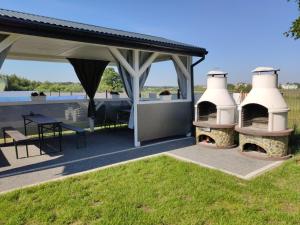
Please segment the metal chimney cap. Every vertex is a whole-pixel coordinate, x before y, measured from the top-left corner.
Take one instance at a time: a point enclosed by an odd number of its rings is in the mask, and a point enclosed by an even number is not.
[[[211,70],[213,71],[209,71],[207,75],[210,76],[218,75],[222,75],[226,76],[228,73],[218,70]]]
[[[271,67],[258,67],[251,71],[253,73],[268,72],[275,72],[279,71],[279,69],[275,69]]]

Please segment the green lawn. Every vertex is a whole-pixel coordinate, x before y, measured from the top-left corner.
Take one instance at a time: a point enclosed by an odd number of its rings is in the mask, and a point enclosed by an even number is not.
[[[190,163],[181,162],[171,158],[163,156],[111,168],[76,177],[10,193],[0,196],[0,224],[148,224],[256,224],[300,224],[300,165],[293,159],[286,162],[283,166],[252,181],[244,181],[217,171],[206,169]]]

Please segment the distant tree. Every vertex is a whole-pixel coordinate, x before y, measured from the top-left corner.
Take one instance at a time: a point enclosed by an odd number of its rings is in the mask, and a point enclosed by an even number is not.
[[[285,32],[285,34],[287,37],[291,37],[295,39],[299,39],[300,37],[300,16],[298,16],[298,18],[293,21],[291,26],[289,30],[290,31]],[[298,9],[300,13],[300,0],[293,0],[298,3]],[[292,0],[287,0],[290,1]]]
[[[46,81],[44,82],[34,81],[12,74],[14,75],[0,75],[0,80],[6,80],[5,91],[38,91],[49,92],[47,91],[56,92],[60,91],[63,92],[82,92],[83,88],[80,83],[68,82],[52,82]],[[122,91],[123,87],[122,81],[118,73],[112,68],[107,68],[104,72],[100,85],[98,89],[100,91],[106,91],[104,90],[113,91],[118,91],[118,92]],[[1,82],[0,82],[0,88],[5,85]]]
[[[5,90],[10,91],[30,91],[35,89],[38,84],[39,86],[40,82],[33,82],[25,78],[20,77],[14,74],[15,75],[5,75],[5,76],[7,80],[7,85]]]
[[[195,85],[194,90],[196,92],[204,92],[206,88],[204,86],[200,85]]]
[[[0,91],[4,91],[6,88],[7,84],[7,80],[5,76],[1,75],[0,76]]]
[[[103,91],[107,90],[108,91],[115,91],[119,92],[122,91],[123,87],[123,83],[120,76],[114,69],[115,68],[108,68],[104,71],[100,84],[100,88],[99,86],[98,90]]]
[[[48,81],[42,83],[38,86],[37,86],[35,90],[39,91],[43,91],[60,92],[58,91],[65,92],[82,92],[83,90],[83,88],[80,83],[64,82],[59,83],[59,82],[52,83]]]
[[[230,84],[230,82],[227,86],[227,89],[230,91],[234,91],[235,87],[235,85],[234,84]]]
[[[241,85],[236,85],[234,89],[235,92],[241,92],[246,93],[250,92],[250,91],[252,87],[252,85],[250,84],[243,84]]]

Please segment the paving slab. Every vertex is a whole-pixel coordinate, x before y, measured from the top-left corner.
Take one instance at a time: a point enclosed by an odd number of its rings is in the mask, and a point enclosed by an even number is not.
[[[238,148],[228,149],[217,149],[200,145],[191,146],[174,150],[167,153],[170,156],[183,160],[191,162],[206,167],[222,171],[229,174],[236,176],[243,179],[251,179],[265,172],[282,164],[283,161],[273,161],[257,159],[248,157],[240,153]]]
[[[13,146],[1,147],[1,154],[0,161],[2,162],[0,168],[0,192],[3,192],[48,181],[65,177],[103,167],[149,156],[184,147],[194,144],[194,138],[190,137],[181,137],[169,139],[159,140],[152,142],[145,143],[140,147],[134,147],[133,142],[133,132],[126,130],[110,130],[112,131],[98,132],[87,135],[87,148],[76,149],[76,136],[69,136],[63,137],[63,152],[53,153],[47,152],[43,155],[39,155],[39,150],[36,143],[29,145],[29,158],[16,159]],[[25,156],[25,147],[20,146],[20,156]],[[48,142],[52,142],[51,138]]]

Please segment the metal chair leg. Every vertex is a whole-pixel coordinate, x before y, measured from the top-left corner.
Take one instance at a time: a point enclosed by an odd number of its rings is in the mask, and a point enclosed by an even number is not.
[[[6,136],[4,128],[3,131],[4,144],[6,144]]]
[[[59,130],[59,151],[62,152],[62,128],[59,124],[58,128]]]
[[[27,157],[29,157],[28,146],[27,142],[25,145],[26,147],[26,151]]]
[[[42,143],[40,142],[42,142],[41,138],[41,134],[40,125],[38,125],[38,135],[39,143],[40,155],[42,155]]]
[[[15,151],[17,160],[18,158],[19,160],[18,152],[17,143],[14,141]]]
[[[44,133],[43,124],[41,127],[41,133],[42,141],[44,144]]]

